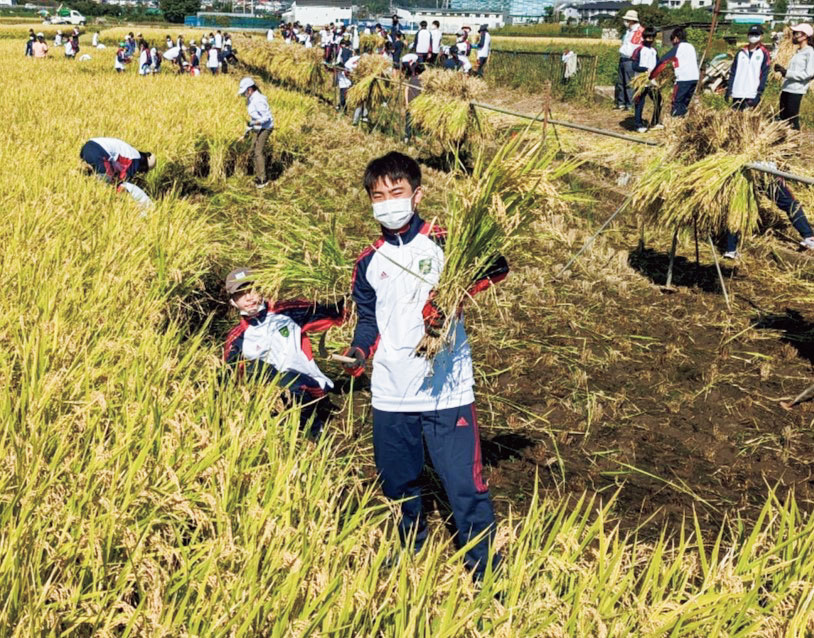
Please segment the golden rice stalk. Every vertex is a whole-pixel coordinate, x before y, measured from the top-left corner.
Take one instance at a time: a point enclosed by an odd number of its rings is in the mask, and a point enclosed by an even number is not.
[[[393,85],[388,81],[391,76],[392,63],[382,56],[365,54],[361,56],[352,74],[353,84],[347,93],[347,104],[351,109],[366,103],[370,108],[392,99]]]
[[[777,47],[773,55],[772,66],[776,63],[787,68],[797,49],[793,41],[791,28],[788,25],[783,28],[782,38]],[[778,81],[782,82],[783,76],[777,72],[773,72],[773,78]]]
[[[671,227],[687,226],[697,221],[700,234],[715,234],[728,230],[750,236],[757,228],[759,217],[758,202],[761,194],[774,183],[762,173],[744,169],[747,164],[758,161],[772,162],[782,169],[795,156],[798,147],[787,124],[768,119],[761,111],[753,110],[739,112],[719,111],[698,106],[685,117],[671,119],[666,130],[667,146],[649,165],[636,187],[631,204],[644,212],[651,223]]]
[[[444,266],[433,299],[446,318],[438,338],[425,334],[415,349],[415,353],[432,359],[450,342],[461,304],[470,296],[468,291],[478,278],[504,253],[517,243],[524,229],[543,214],[563,205],[570,197],[561,193],[554,182],[577,167],[580,162],[570,162],[554,165],[557,148],[547,146],[539,136],[532,137],[528,131],[524,134],[515,136],[499,148],[490,161],[482,149],[477,155],[472,176],[449,194],[446,207],[447,232],[444,253]]]
[[[674,68],[669,65],[655,78],[657,86],[655,87],[662,93],[665,89],[670,90],[674,84],[675,80],[675,75]],[[649,73],[641,73],[634,76],[631,84],[634,90],[634,100],[642,95],[647,87],[651,85],[650,80]]]
[[[483,95],[487,89],[486,83],[482,80],[462,73],[441,69],[429,69],[421,75],[421,83],[425,93],[442,94],[450,98],[469,101],[474,100]]]
[[[359,40],[361,53],[373,53],[385,46],[385,41],[383,37],[375,34],[370,34],[368,35],[361,35]]]

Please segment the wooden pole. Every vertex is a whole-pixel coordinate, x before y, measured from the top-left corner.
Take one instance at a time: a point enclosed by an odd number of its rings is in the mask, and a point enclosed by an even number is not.
[[[673,273],[674,261],[677,248],[677,243],[678,227],[676,227],[673,235],[669,262],[666,282],[665,287],[669,289],[671,288]]]
[[[720,284],[728,309],[731,313],[731,307],[728,294],[726,287],[720,267],[718,259],[717,254],[711,235],[708,235],[708,239],[712,252],[714,259],[715,265],[719,279]]]
[[[715,2],[709,34],[706,46],[699,65],[699,79],[697,87],[697,91],[701,89],[704,78],[704,64],[708,55],[717,25],[720,12],[721,0],[716,0]]]

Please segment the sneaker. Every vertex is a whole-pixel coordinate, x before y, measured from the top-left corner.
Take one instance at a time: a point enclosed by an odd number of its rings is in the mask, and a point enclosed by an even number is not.
[[[723,253],[723,258],[726,259],[731,260],[735,260],[739,259],[740,256],[737,250],[734,251],[728,251]]]
[[[613,110],[626,110],[626,107],[622,105],[616,105]]]
[[[648,128],[646,127],[640,127],[635,130],[639,133],[646,133],[648,130]]]
[[[663,124],[659,123],[652,125],[651,129],[652,128],[654,130],[661,130],[665,128]]]
[[[259,189],[265,188],[268,184],[268,180],[260,182],[261,181],[256,181],[255,184],[256,188]]]
[[[409,144],[410,140],[410,138],[408,137],[404,137],[403,140],[404,144]]]
[[[814,250],[814,237],[809,237],[804,239],[800,242],[800,246],[805,249],[808,250]]]

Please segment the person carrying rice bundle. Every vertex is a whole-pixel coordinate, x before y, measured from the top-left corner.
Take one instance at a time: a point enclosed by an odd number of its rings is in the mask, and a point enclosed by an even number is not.
[[[814,29],[811,24],[803,23],[791,27],[793,41],[799,48],[792,58],[787,69],[778,63],[773,68],[783,76],[783,82],[781,87],[779,119],[786,121],[796,130],[800,130],[799,114],[801,102],[814,78]]]
[[[412,354],[426,331],[439,331],[445,322],[431,296],[445,263],[445,232],[423,220],[416,210],[422,201],[421,169],[415,159],[394,151],[368,163],[363,182],[372,203],[374,218],[381,224],[382,234],[357,260],[353,276],[352,293],[358,316],[354,337],[346,354],[355,361],[343,364],[353,377],[362,375],[368,360],[372,360],[371,392],[372,396],[374,458],[386,498],[402,500],[399,532],[403,543],[418,553],[429,535],[422,506],[419,478],[423,468],[425,443],[449,499],[457,529],[456,541],[461,547],[482,533],[482,539],[465,553],[464,561],[477,581],[500,563],[500,555],[489,556],[495,532],[495,519],[488,487],[483,479],[477,416],[474,403],[472,354],[462,319],[454,321],[454,345],[431,360]],[[506,277],[509,268],[505,259],[496,255],[489,266],[471,286],[471,295],[483,290]]]
[[[671,114],[674,118],[686,115],[691,100],[696,88],[699,78],[699,71],[696,51],[692,44],[688,43],[685,30],[680,27],[671,32],[671,41],[673,46],[657,63],[656,68],[651,72],[650,79],[656,79],[669,66],[673,66],[675,73],[675,83],[673,91]]]
[[[755,108],[759,105],[768,78],[770,66],[770,51],[760,42],[764,31],[759,25],[753,25],[748,32],[748,44],[736,54],[731,67],[725,97],[727,101],[732,100],[732,108],[736,110]]]
[[[222,358],[232,371],[245,377],[276,382],[288,391],[290,398],[289,403],[297,403],[300,407],[300,425],[303,429],[310,422],[310,435],[317,438],[322,432],[325,424],[323,407],[328,407],[325,401],[326,393],[334,387],[333,382],[320,370],[313,357],[309,334],[341,325],[345,320],[344,304],[317,304],[306,301],[293,301],[274,303],[264,299],[254,287],[255,277],[253,270],[243,267],[231,271],[224,281],[230,305],[240,312],[240,323],[228,333]]]
[[[655,68],[658,56],[653,44],[656,36],[656,30],[652,27],[648,27],[643,31],[642,44],[635,49],[632,55],[633,71],[637,73],[646,74],[642,77],[646,79],[647,85],[634,96],[634,104],[635,128],[640,133],[645,133],[648,129],[642,118],[646,98],[649,97],[653,103],[653,114],[651,120],[651,128],[664,128],[660,123],[661,107],[661,92],[655,82],[649,79],[649,74]]]

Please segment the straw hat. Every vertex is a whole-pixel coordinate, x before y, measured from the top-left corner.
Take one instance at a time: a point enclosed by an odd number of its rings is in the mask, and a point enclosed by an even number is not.
[[[626,12],[622,19],[626,21],[638,22],[639,20],[637,11],[631,9]]]

